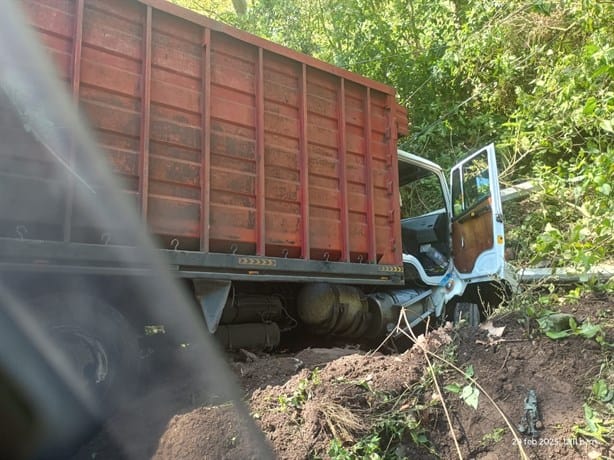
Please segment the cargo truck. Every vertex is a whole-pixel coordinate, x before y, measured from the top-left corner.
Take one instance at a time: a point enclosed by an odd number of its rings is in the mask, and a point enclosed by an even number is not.
[[[466,315],[472,323],[479,319],[478,304],[488,294],[477,295],[476,286],[491,287],[504,279],[504,231],[494,146],[481,148],[451,170],[450,187],[441,166],[396,148],[398,139],[409,131],[406,110],[396,102],[395,89],[228,26],[162,0],[29,0],[20,2],[29,25],[95,139],[97,151],[115,177],[116,190],[145,223],[169,269],[194,300],[208,330],[230,348],[276,348],[284,336],[298,332],[373,344],[393,330],[403,309],[412,328],[428,318]],[[56,126],[37,104],[33,89],[25,90],[20,79],[5,71],[0,80],[0,138],[12,141],[0,148],[0,275],[5,282],[28,287],[32,305],[46,314],[49,326],[73,348],[78,367],[98,385],[137,352],[132,337],[146,325],[155,323],[130,287],[132,278],[148,276],[134,248],[136,243],[120,220],[91,221],[80,197],[91,193],[100,201],[106,194],[76,147],[53,148],[42,131],[51,130],[58,140],[67,127]],[[113,342],[100,336],[103,329],[115,331]]]

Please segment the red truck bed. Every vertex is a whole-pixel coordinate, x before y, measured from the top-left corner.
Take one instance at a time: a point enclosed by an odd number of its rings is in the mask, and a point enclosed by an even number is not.
[[[181,250],[277,257],[400,265],[401,247],[396,145],[398,136],[407,133],[407,113],[395,101],[394,89],[227,26],[161,0],[23,0],[26,14],[82,109],[128,200],[134,201],[163,249],[176,245]],[[50,212],[48,227],[59,226],[58,241],[77,239],[78,215],[68,207],[61,216]],[[25,157],[16,159],[12,164],[35,161]]]

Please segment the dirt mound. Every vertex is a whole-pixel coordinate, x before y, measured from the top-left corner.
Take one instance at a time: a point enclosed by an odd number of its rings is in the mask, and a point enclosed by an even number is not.
[[[306,458],[327,453],[332,439],[336,438],[346,443],[352,443],[372,429],[379,416],[393,404],[396,398],[408,391],[423,373],[424,359],[420,351],[416,347],[398,356],[368,356],[356,354],[342,357],[331,362],[321,369],[305,369],[280,387],[268,387],[255,392],[251,399],[251,407],[263,431],[271,441],[279,458],[284,459]],[[448,331],[443,329],[429,335],[423,344],[434,352],[451,340]],[[388,398],[386,402],[380,402],[376,391]]]
[[[390,458],[458,458],[443,409],[421,348],[415,347],[402,354],[390,356],[357,354],[354,350],[335,350],[309,349],[290,357],[262,357],[234,365],[244,387],[250,396],[248,402],[253,416],[272,445],[277,458],[290,459],[351,455],[366,456],[370,449],[381,449]],[[526,412],[525,401],[529,390],[536,391],[538,407],[538,437],[522,435],[516,440],[500,414],[482,393],[476,410],[468,406],[456,393],[443,392],[463,458],[503,459],[519,457],[519,442],[530,458],[575,459],[611,454],[610,448],[592,439],[574,438],[572,427],[584,423],[583,406],[604,358],[601,346],[595,341],[580,337],[552,340],[537,330],[535,323],[517,313],[495,319],[494,326],[505,327],[502,337],[491,337],[486,329],[442,328],[420,338],[420,345],[431,352],[453,357],[460,368],[472,367],[474,377],[495,401],[516,430]],[[180,455],[176,458],[202,458],[207,452],[216,452],[222,458],[238,458],[246,453],[228,445],[233,429],[226,428],[227,435],[216,438],[206,433],[207,429],[227,422],[227,412],[222,408],[203,408],[174,420],[170,426],[185,452],[194,452],[193,456]],[[567,309],[578,319],[595,322],[611,312],[611,299],[593,299]],[[440,388],[455,384],[461,387],[468,382],[448,366],[434,360],[435,370]],[[160,448],[172,449],[164,437]],[[206,444],[209,450],[198,449]]]
[[[327,454],[332,437],[347,443],[353,442],[372,429],[381,414],[400,402],[402,398],[422,376],[425,362],[422,353],[416,348],[397,356],[369,355],[360,354],[353,350],[335,349],[331,350],[313,349],[304,350],[295,357],[259,358],[251,362],[234,365],[249,391],[253,391],[249,400],[252,414],[271,443],[278,458],[297,459]],[[155,458],[195,459],[200,458],[245,458],[250,449],[244,445],[238,432],[236,415],[226,406],[202,408],[173,418],[161,440]],[[422,339],[424,346],[433,351],[450,342],[450,329],[441,329]],[[281,385],[266,385],[263,381],[259,389],[254,387],[254,374],[260,379],[267,376],[275,382],[292,372],[296,373]],[[382,401],[379,395],[386,394],[386,400]]]
[[[251,440],[246,428],[240,417],[231,403],[223,406],[205,407],[199,408],[189,413],[173,417],[169,423],[166,431],[161,438],[156,452],[152,458],[156,460],[225,459],[245,460],[262,458],[262,452],[256,441]]]
[[[236,459],[277,457],[283,459],[334,458],[459,458],[434,381],[434,375],[443,395],[463,459],[494,459],[519,458],[519,444],[531,459],[579,459],[613,455],[612,448],[589,437],[575,437],[574,427],[585,426],[585,401],[596,404],[590,393],[597,377],[607,382],[608,388],[614,388],[613,378],[600,366],[612,358],[610,348],[602,346],[593,339],[575,336],[553,341],[538,329],[534,319],[515,312],[495,319],[493,327],[505,327],[501,336],[490,335],[487,329],[455,328],[448,326],[419,337],[419,346],[397,355],[367,355],[354,349],[306,349],[295,355],[256,355],[244,352],[229,358],[245,394],[249,410],[269,442],[271,451],[256,450],[262,446],[245,428],[232,405],[214,401],[198,404],[199,391],[184,380],[177,388],[177,410],[163,432],[157,428],[161,420],[139,420],[138,410],[130,410],[131,418],[117,421],[116,427],[141,426],[140,435],[155,423],[156,430],[138,440],[137,449],[129,449],[127,458],[187,459],[216,458]],[[462,375],[431,355],[433,374],[429,370],[422,348],[452,361],[464,371],[470,368],[475,379],[494,400],[516,431],[526,413],[525,400],[530,389],[537,395],[537,437],[524,434],[515,439],[503,418],[481,391],[476,409],[468,406],[452,388],[462,388],[469,383]],[[604,325],[604,341],[612,342],[612,298],[592,298],[562,308],[579,320]],[[114,451],[99,438],[95,451],[103,455]]]

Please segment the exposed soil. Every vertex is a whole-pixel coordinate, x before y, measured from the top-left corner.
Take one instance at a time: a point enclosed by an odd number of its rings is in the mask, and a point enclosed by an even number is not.
[[[231,404],[208,394],[182,373],[169,374],[164,382],[109,421],[107,428],[79,452],[77,458],[97,458],[216,459],[277,458],[288,459],[328,457],[333,437],[348,447],[378,427],[380,434],[380,446],[388,449],[389,458],[459,458],[441,403],[432,383],[422,348],[447,357],[455,356],[458,367],[473,366],[475,378],[495,401],[514,427],[520,423],[528,390],[535,390],[540,414],[538,438],[519,434],[520,442],[530,459],[580,459],[614,455],[611,445],[600,444],[590,439],[574,439],[572,427],[583,422],[583,404],[591,393],[591,387],[608,352],[593,340],[575,337],[555,341],[546,337],[517,313],[494,318],[494,326],[506,326],[501,337],[489,337],[486,329],[454,328],[448,325],[419,338],[419,346],[397,355],[365,354],[353,349],[307,349],[291,356],[239,353],[228,358],[245,395],[247,406],[266,439],[266,446]],[[519,459],[518,443],[493,405],[481,393],[477,410],[468,406],[457,395],[442,390],[463,459]],[[592,297],[581,302],[562,307],[561,311],[571,312],[579,321],[588,320],[593,323],[612,324],[614,298]],[[436,361],[438,385],[466,384],[460,374]],[[397,434],[385,421],[392,418],[414,428]],[[613,342],[612,330],[607,330],[608,341]],[[613,386],[612,375],[602,375]]]
[[[518,314],[510,314],[494,320],[494,326],[506,326],[501,344],[488,345],[487,331],[461,328],[458,339],[458,363],[473,365],[476,378],[513,424],[518,425],[524,413],[524,401],[530,388],[536,391],[540,419],[539,434],[536,438],[520,434],[519,439],[531,459],[566,459],[597,458],[597,453],[612,456],[611,446],[604,446],[592,439],[573,439],[572,427],[584,421],[583,403],[591,393],[591,386],[599,372],[604,358],[600,345],[595,341],[573,336],[562,340],[552,340],[537,331],[535,324],[523,324]],[[463,454],[470,457],[488,459],[503,459],[519,457],[517,443],[508,429],[501,440],[495,443],[490,438],[497,428],[506,428],[503,419],[493,406],[482,397],[477,411],[456,399],[450,397],[450,410],[454,413],[455,426],[461,442]],[[612,319],[612,299],[595,299],[560,309],[574,315],[578,320],[588,320],[594,323],[604,323],[604,312]],[[456,452],[445,426],[431,432],[431,438],[442,458],[454,458]]]

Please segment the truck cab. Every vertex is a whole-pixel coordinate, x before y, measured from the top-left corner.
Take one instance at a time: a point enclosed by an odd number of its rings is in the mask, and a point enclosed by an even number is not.
[[[404,271],[407,285],[417,285],[431,288],[437,317],[441,314],[445,304],[465,293],[468,286],[485,285],[505,279],[504,242],[503,218],[494,145],[490,144],[478,150],[453,167],[448,180],[442,168],[433,162],[404,151],[398,150],[401,205],[401,227]]]

